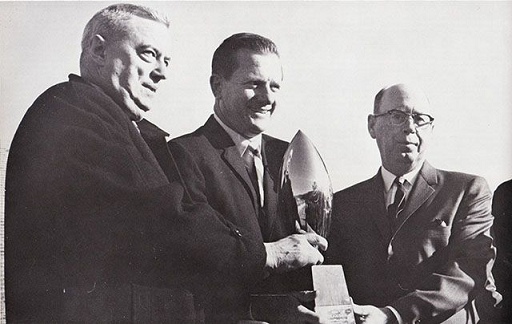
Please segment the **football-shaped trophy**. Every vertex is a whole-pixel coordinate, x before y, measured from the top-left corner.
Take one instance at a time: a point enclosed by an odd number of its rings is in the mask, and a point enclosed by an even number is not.
[[[309,139],[299,130],[290,143],[284,155],[281,176],[279,196],[279,201],[280,217],[285,217],[293,222],[298,221],[302,229],[306,231],[312,231],[326,238],[330,228],[332,208],[333,191],[331,181],[323,160],[315,147]]]
[[[313,231],[326,238],[330,229],[332,209],[333,191],[331,181],[323,160],[312,142],[299,130],[290,143],[288,148],[284,155],[279,192],[279,215],[294,223],[298,221],[302,229],[307,232]],[[344,275],[342,265],[316,265],[311,268],[313,287],[316,292],[315,305],[315,311],[330,323],[355,324],[355,318]]]

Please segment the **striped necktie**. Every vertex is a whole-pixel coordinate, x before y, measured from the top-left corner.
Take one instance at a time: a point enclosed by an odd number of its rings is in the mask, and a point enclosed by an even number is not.
[[[394,220],[398,217],[399,213],[403,210],[405,202],[405,188],[404,186],[405,180],[400,181],[400,177],[396,177],[394,181],[393,185],[396,186],[396,190],[395,194],[394,201],[388,208],[388,215],[390,219],[394,222]]]

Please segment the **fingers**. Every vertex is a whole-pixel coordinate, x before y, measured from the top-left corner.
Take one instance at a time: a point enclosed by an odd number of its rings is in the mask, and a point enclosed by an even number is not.
[[[327,240],[321,236],[314,233],[309,233],[305,234],[308,241],[311,245],[323,251],[327,250],[328,244]]]
[[[297,305],[297,310],[300,315],[302,321],[309,323],[317,324],[320,323],[320,319],[318,315],[304,306],[303,305],[299,305],[298,307]]]

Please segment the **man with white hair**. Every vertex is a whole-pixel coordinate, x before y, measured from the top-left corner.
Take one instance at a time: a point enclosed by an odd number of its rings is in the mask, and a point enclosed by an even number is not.
[[[203,202],[192,200],[173,168],[173,160],[167,148],[164,132],[141,118],[148,111],[162,81],[166,79],[169,66],[171,38],[168,19],[156,11],[139,5],[115,4],[101,10],[88,22],[83,35],[80,63],[81,76],[70,75],[69,81],[53,86],[38,97],[21,122],[11,146],[6,175],[6,200],[5,241],[7,318],[9,322],[60,323],[75,322],[94,323],[103,322],[194,323],[203,321],[201,297],[223,286],[234,276],[246,281],[264,277],[268,267],[276,268],[288,266],[269,253],[259,233],[254,233],[227,221]],[[295,255],[299,260],[308,260],[299,246]],[[288,262],[297,263],[291,256]]]

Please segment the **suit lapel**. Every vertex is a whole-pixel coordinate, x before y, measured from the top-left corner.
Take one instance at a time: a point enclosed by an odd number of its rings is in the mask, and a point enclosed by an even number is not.
[[[233,142],[231,138],[219,124],[212,115],[204,125],[207,135],[213,147],[215,147],[219,152],[221,157],[226,164],[234,173],[244,186],[251,197],[253,205],[256,212],[258,209],[257,194],[246,169],[244,163],[236,146]]]
[[[397,229],[395,233],[399,231],[403,225],[416,211],[420,207],[424,204],[427,200],[435,191],[434,186],[437,182],[436,170],[425,161],[423,166],[419,173],[417,178],[413,186],[405,204],[404,209],[397,219]]]

